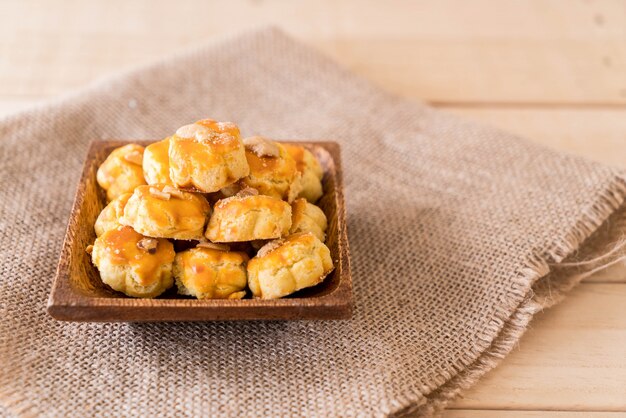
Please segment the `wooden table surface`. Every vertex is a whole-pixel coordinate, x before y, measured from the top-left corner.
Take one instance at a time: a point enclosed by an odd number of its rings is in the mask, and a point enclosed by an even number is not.
[[[626,0],[443,1],[344,1],[322,0],[297,2],[277,1],[95,1],[4,1],[0,2],[0,115],[82,86],[103,75],[156,59],[185,47],[198,45],[218,35],[271,23],[328,54],[346,66],[397,94],[430,102],[441,109],[518,133],[543,144],[615,165],[626,166]],[[516,350],[446,412],[445,417],[622,417],[626,412],[626,268],[617,268],[586,280],[561,304],[538,315]]]

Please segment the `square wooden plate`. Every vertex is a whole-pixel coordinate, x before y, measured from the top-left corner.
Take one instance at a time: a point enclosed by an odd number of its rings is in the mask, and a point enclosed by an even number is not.
[[[233,300],[199,300],[177,295],[174,288],[155,299],[143,299],[129,298],[103,284],[85,249],[95,238],[93,225],[104,204],[104,195],[96,181],[96,170],[113,149],[131,142],[146,145],[156,141],[107,140],[91,142],[70,217],[53,287],[48,302],[48,313],[56,319],[71,321],[100,321],[104,322],[123,321],[189,321],[274,319],[283,320],[312,319],[346,319],[351,317],[353,304],[340,155],[340,146],[334,142],[296,142],[312,151],[319,158],[324,170],[324,195],[318,203],[329,219],[327,243],[336,268],[320,285],[302,290],[286,298],[274,300],[251,299]]]

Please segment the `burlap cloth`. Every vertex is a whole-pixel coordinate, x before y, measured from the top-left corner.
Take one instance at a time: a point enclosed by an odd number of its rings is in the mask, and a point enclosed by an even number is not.
[[[0,402],[7,413],[19,416],[248,416],[378,416],[407,414],[434,414],[496,364],[516,343],[535,312],[555,302],[580,276],[548,274],[553,264],[574,252],[624,201],[625,185],[622,172],[555,152],[491,128],[482,127],[410,101],[387,95],[272,28],[229,39],[95,85],[50,104],[9,117],[0,122],[1,152]],[[280,139],[333,139],[342,144],[356,309],[352,320],[326,321],[113,324],[84,324],[55,322],[46,313],[46,303],[86,146],[92,138],[162,138],[181,125],[207,116],[237,122],[246,135],[261,134]],[[609,238],[599,239],[601,249]]]

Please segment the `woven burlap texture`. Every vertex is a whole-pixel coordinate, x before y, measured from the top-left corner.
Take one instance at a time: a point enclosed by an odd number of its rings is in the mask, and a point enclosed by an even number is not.
[[[379,416],[435,413],[497,363],[515,344],[535,312],[554,302],[574,281],[549,273],[552,265],[572,253],[623,203],[626,188],[622,172],[549,150],[506,133],[467,122],[415,102],[388,95],[274,29],[265,29],[230,38],[97,84],[81,92],[0,121],[1,145],[0,405],[16,416],[178,416],[182,417],[335,416]],[[261,134],[278,139],[317,139],[338,141],[342,145],[355,302],[354,318],[346,321],[275,321],[202,323],[102,324],[54,322],[46,313],[46,304],[82,162],[89,141],[95,138],[163,138],[179,126],[206,117],[237,122],[245,135]]]

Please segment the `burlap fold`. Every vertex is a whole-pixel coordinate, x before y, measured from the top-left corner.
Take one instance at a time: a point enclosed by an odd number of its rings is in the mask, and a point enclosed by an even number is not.
[[[0,231],[0,404],[16,416],[344,416],[380,416],[409,413],[427,415],[437,411],[496,364],[516,342],[535,312],[554,301],[581,276],[551,273],[554,264],[576,251],[622,204],[625,194],[624,176],[620,171],[549,150],[499,131],[467,122],[413,102],[388,95],[271,28],[223,41],[96,85],[82,92],[0,121],[1,152]],[[341,142],[344,157],[348,219],[356,303],[354,319],[345,321],[236,322],[153,324],[84,324],[56,322],[46,315],[45,307],[86,145],[92,138],[162,138],[179,126],[204,117],[236,121],[246,135],[261,134],[279,139],[329,139]],[[606,235],[596,240],[595,250],[600,251],[611,239]]]

